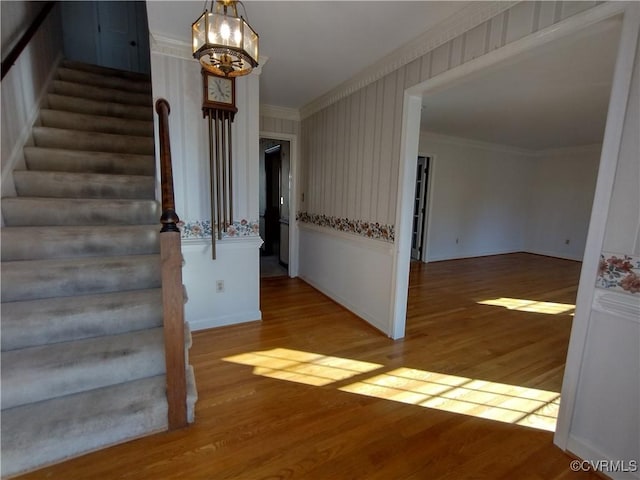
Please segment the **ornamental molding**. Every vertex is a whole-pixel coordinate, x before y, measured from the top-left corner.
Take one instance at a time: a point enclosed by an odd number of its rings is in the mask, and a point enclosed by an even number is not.
[[[191,44],[186,42],[162,35],[156,32],[150,32],[149,35],[151,53],[174,57],[179,59],[193,61],[197,63],[198,61],[193,57]],[[267,63],[269,57],[265,56],[259,56],[259,65],[252,70],[252,74],[260,74],[262,66]]]
[[[193,56],[190,44],[183,41],[164,36],[158,33],[150,32],[149,36],[150,38],[150,49],[152,53],[175,57],[182,59],[196,61]]]
[[[260,115],[266,117],[279,119],[286,120],[299,121],[301,120],[300,111],[297,109],[265,104],[260,104]]]
[[[474,2],[406,44],[402,46],[350,79],[336,87],[326,94],[314,100],[300,109],[301,118],[304,119],[395,71],[435,49],[516,5],[519,1],[491,1],[489,2]]]

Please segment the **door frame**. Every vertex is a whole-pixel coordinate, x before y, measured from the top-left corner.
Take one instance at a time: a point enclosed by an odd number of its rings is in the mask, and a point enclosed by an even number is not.
[[[593,285],[587,285],[589,278],[595,278],[608,214],[608,200],[611,196],[617,161],[617,152],[624,122],[616,117],[627,100],[631,71],[619,72],[627,64],[632,65],[626,70],[632,70],[637,39],[637,27],[640,5],[620,2],[608,2],[597,6],[484,55],[408,89],[404,93],[399,182],[396,215],[396,240],[394,248],[390,329],[392,339],[402,338],[405,334],[411,248],[413,192],[415,185],[415,160],[418,155],[422,98],[428,92],[443,88],[452,83],[555,40],[577,32],[603,20],[623,14],[623,25],[611,94],[594,203],[603,199],[604,204],[592,210],[574,319],[562,390],[562,403],[554,440],[555,445],[566,450],[575,401],[582,352],[585,344],[589,310],[593,293]],[[626,88],[621,78],[627,73],[628,81]],[[634,26],[636,38],[632,38]]]
[[[270,139],[289,142],[290,177],[291,179],[289,195],[289,258],[288,271],[289,277],[293,278],[298,276],[299,260],[299,232],[297,220],[299,179],[298,164],[298,136],[294,134],[289,134],[260,130],[259,133],[259,139],[265,138]]]
[[[431,178],[433,159],[433,155],[421,154],[419,153],[416,161],[420,162],[421,157],[425,159],[426,167],[425,181],[423,185],[424,191],[422,201],[422,207],[424,211],[422,215],[422,221],[420,222],[421,230],[419,233],[420,237],[419,257],[417,258],[413,256],[413,247],[412,250],[412,260],[418,260],[426,263],[427,255],[427,237],[429,229],[430,210]]]

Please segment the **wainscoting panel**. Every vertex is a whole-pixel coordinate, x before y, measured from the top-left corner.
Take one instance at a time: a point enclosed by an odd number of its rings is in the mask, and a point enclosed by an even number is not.
[[[261,319],[259,299],[259,247],[263,241],[258,237],[246,237],[242,238],[228,238],[217,242],[216,246],[218,257],[216,261],[211,261],[211,240],[183,240],[182,247],[184,261],[183,280],[187,293],[187,301],[185,305],[185,316],[192,330],[199,330]],[[218,291],[217,284],[223,282],[222,291]]]
[[[392,246],[387,243],[362,238],[346,233],[338,232],[302,223],[300,229],[300,277],[386,334],[390,333],[389,316],[389,308],[391,297]]]

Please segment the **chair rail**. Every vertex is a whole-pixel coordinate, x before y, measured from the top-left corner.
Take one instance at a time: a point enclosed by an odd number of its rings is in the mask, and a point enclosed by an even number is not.
[[[4,60],[2,60],[0,67],[1,73],[0,80],[3,79],[19,57],[23,50],[27,46],[34,35],[40,27],[57,2],[53,1],[46,2],[41,10],[23,34]]]
[[[162,203],[162,215],[160,219],[162,226],[160,233],[160,245],[162,269],[162,287],[164,330],[165,354],[167,385],[168,417],[169,431],[188,425],[187,406],[184,305],[184,294],[182,280],[182,260],[180,232],[177,225],[179,218],[175,211],[168,117],[171,109],[166,99],[159,99],[155,105],[159,120],[159,133]]]

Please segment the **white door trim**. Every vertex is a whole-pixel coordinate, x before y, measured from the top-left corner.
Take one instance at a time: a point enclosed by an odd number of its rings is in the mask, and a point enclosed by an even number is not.
[[[419,131],[421,101],[423,94],[438,90],[506,60],[581,30],[601,21],[624,12],[626,26],[633,21],[629,13],[640,9],[639,5],[626,2],[606,2],[459,66],[406,90],[403,111],[399,182],[396,217],[396,229],[393,268],[391,317],[389,330],[393,339],[404,337],[406,319],[411,238],[412,189],[415,185],[415,170],[412,166],[418,154]],[[586,322],[578,318],[577,309],[568,359],[562,393],[563,399],[554,441],[560,448],[566,449],[567,441],[573,409],[579,368],[586,332]],[[590,230],[584,257],[589,263],[584,264],[580,284],[585,285],[595,278],[595,260],[586,257],[587,252],[594,258],[599,257],[608,208],[592,211]],[[606,158],[605,166],[601,165],[595,199],[610,197],[617,155],[613,158],[615,129],[622,130],[621,122],[610,127],[608,118],[601,163]],[[622,85],[618,86],[615,77],[610,104],[626,101],[627,96]],[[585,308],[591,308],[592,289],[587,286],[579,290],[578,301]],[[620,48],[618,62],[622,56],[633,63],[633,52],[628,48]],[[595,228],[602,233],[598,237],[591,231]],[[603,169],[609,170],[613,168],[612,172],[603,173]],[[599,178],[605,174],[606,181]],[[609,114],[614,111],[610,105]],[[624,117],[614,113],[619,119]]]
[[[265,138],[284,141],[288,141],[290,145],[290,165],[291,187],[289,194],[289,263],[288,267],[289,277],[293,278],[298,276],[299,260],[299,230],[296,218],[298,207],[298,200],[297,196],[299,182],[298,173],[298,135],[293,134],[278,133],[260,130],[259,134],[259,138]]]

